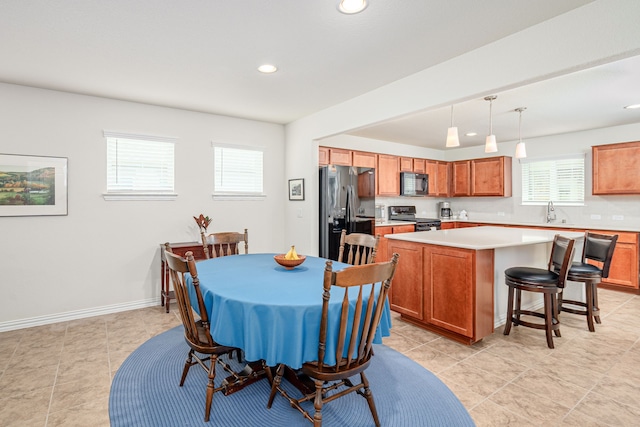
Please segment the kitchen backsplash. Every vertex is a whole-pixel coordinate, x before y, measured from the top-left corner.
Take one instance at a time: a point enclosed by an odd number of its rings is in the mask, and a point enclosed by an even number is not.
[[[415,205],[419,217],[438,218],[437,207],[439,202],[444,201],[450,202],[453,214],[457,215],[463,209],[467,211],[469,221],[497,221],[546,224],[546,206],[522,206],[519,197],[502,198],[494,197],[481,198],[475,197],[451,198],[395,197],[391,198],[376,198],[376,204],[384,204],[387,208],[391,205]],[[616,229],[640,230],[640,196],[610,196],[602,197],[585,195],[585,206],[563,206],[555,203],[556,220],[552,223],[559,224],[564,220],[566,224],[597,229],[610,227]]]

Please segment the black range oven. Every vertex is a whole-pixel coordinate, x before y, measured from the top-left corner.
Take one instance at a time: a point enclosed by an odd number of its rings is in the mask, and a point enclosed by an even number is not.
[[[441,223],[440,219],[422,218],[416,216],[416,210],[415,206],[389,206],[389,221],[406,221],[415,222],[415,231],[420,231],[441,230]]]

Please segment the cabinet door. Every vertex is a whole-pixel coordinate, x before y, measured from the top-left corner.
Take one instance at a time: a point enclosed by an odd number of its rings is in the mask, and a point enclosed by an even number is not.
[[[452,182],[451,195],[455,197],[462,196],[469,196],[471,193],[471,168],[469,159],[464,161],[456,161],[452,162],[452,176],[453,174]]]
[[[423,320],[422,255],[421,246],[419,245],[392,239],[388,241],[387,250],[389,255],[393,253],[399,253],[399,258],[398,265],[393,280],[389,300],[391,309],[419,320]]]
[[[413,159],[413,172],[420,173],[426,173],[426,166],[425,168],[426,160],[424,159]]]
[[[592,147],[592,175],[593,179],[592,192],[595,195],[618,194],[640,194],[640,169],[638,166],[640,163],[640,142],[631,142],[629,143],[611,144]]]
[[[319,147],[319,159],[318,161],[319,165],[328,165],[329,163],[329,148],[325,147]]]
[[[407,172],[412,172],[413,170],[413,158],[400,157],[400,171]]]
[[[448,197],[450,193],[449,185],[450,181],[451,170],[451,166],[449,162],[437,162],[437,188],[436,195],[439,196]]]
[[[376,186],[378,190],[376,194],[382,196],[399,196],[399,162],[398,157],[395,156],[379,154],[378,157],[376,172],[377,175]]]
[[[428,176],[429,181],[428,194],[430,196],[436,196],[438,192],[438,162],[430,160],[426,160],[425,165],[425,172]]]
[[[638,274],[639,258],[639,233],[628,233],[622,232],[593,230],[594,233],[607,234],[618,234],[618,238],[612,259],[608,278],[602,280],[603,283],[617,285],[635,289],[639,288]]]
[[[381,262],[388,261],[390,257],[388,255],[387,249],[388,239],[383,236],[393,233],[393,228],[390,226],[385,226],[381,227],[377,226],[375,228],[375,235],[380,237],[377,250],[376,257],[376,262]]]
[[[470,338],[474,337],[474,293],[475,279],[473,267],[473,257],[471,251],[467,251],[456,248],[426,245],[423,249],[423,257],[424,303],[424,309],[425,321],[434,325]]]
[[[445,230],[448,229],[452,229],[456,228],[456,223],[452,222],[442,222],[441,225],[441,229]]]
[[[337,165],[351,166],[352,164],[351,155],[351,151],[345,149],[329,148],[329,160],[330,164]]]
[[[361,167],[376,168],[376,155],[373,153],[354,151],[352,153],[352,165],[356,167]]]
[[[398,226],[393,226],[393,234],[400,233],[415,232],[415,225],[400,225]]]
[[[471,160],[471,196],[496,196],[511,197],[511,157],[500,156],[491,158],[475,159]]]
[[[375,174],[373,170],[366,170],[358,175],[358,193],[359,197],[364,198],[371,198],[375,197]]]

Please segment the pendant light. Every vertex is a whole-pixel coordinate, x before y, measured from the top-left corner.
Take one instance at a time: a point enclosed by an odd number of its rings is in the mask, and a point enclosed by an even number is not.
[[[519,113],[519,141],[516,146],[516,148],[515,157],[519,159],[521,158],[525,158],[527,157],[525,144],[522,140],[521,135],[521,124],[522,112],[527,109],[525,108],[527,107],[521,107],[514,110]]]
[[[497,146],[495,135],[493,135],[492,128],[492,101],[498,97],[496,96],[488,96],[483,99],[490,102],[490,129],[489,134],[486,138],[485,147],[485,153],[492,153],[498,151]]]
[[[452,104],[451,109],[451,123],[449,128],[448,129],[447,137],[446,142],[446,147],[457,147],[460,145],[459,141],[458,132],[458,128],[453,126],[453,111],[454,107]]]

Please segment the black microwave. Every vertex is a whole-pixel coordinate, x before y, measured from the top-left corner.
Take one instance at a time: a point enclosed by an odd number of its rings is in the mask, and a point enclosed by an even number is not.
[[[406,172],[400,172],[400,196],[428,196],[428,174]]]

